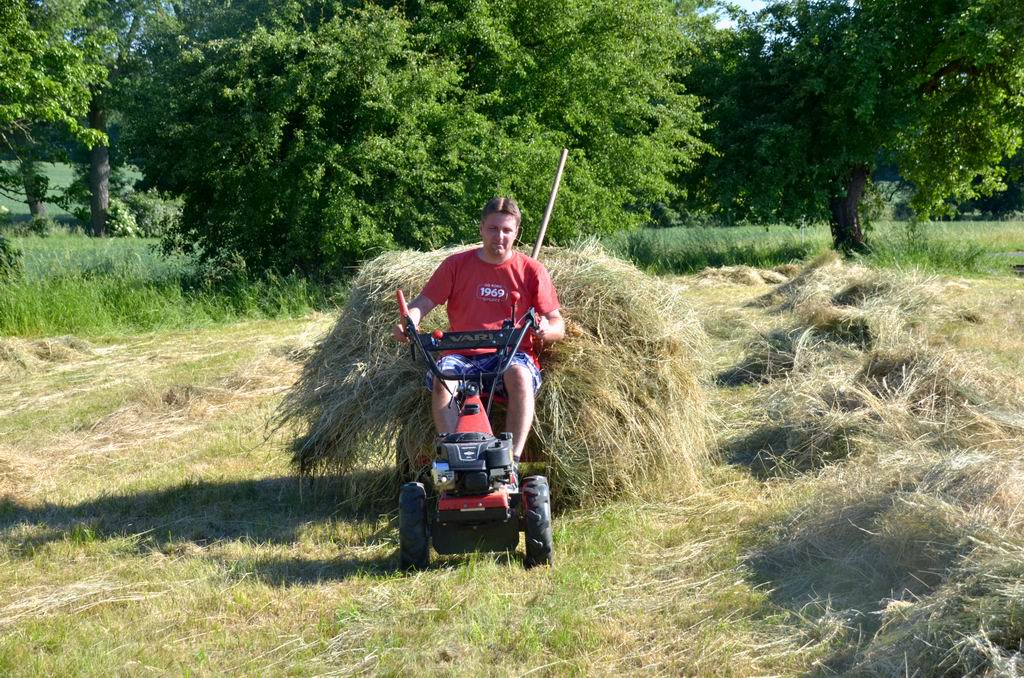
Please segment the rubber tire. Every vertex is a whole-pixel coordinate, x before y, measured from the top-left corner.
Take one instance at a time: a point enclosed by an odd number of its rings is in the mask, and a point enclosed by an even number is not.
[[[401,485],[399,500],[399,565],[401,570],[419,570],[427,568],[429,564],[429,542],[427,526],[426,493],[424,485],[416,481]]]
[[[525,567],[530,568],[542,565],[553,565],[553,542],[550,500],[550,489],[547,479],[543,476],[532,476],[525,479],[521,490],[524,502],[526,548]]]

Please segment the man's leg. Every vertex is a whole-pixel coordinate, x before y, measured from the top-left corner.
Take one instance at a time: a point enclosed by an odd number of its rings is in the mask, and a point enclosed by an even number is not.
[[[450,406],[458,382],[453,381],[445,382],[435,377],[433,381],[432,394],[432,412],[436,430],[438,434],[446,434],[454,431],[457,425],[458,413],[454,406]],[[444,388],[446,383],[448,388]]]
[[[531,427],[534,415],[535,400],[532,375],[528,368],[522,365],[512,365],[506,372],[503,378],[507,401],[506,427],[513,436],[513,458],[518,462],[523,451],[527,437]]]

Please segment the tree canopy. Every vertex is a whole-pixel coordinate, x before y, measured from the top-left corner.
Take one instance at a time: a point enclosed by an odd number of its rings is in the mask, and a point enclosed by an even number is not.
[[[704,98],[715,154],[690,177],[693,194],[728,218],[764,222],[829,220],[837,248],[858,249],[865,243],[857,210],[871,171],[880,156],[893,161],[915,188],[912,204],[918,215],[925,216],[948,209],[947,199],[964,200],[999,189],[1005,169],[1000,161],[1020,148],[1024,126],[1024,53],[1017,38],[1024,30],[1024,6],[1016,0],[941,0],[927,4],[908,0],[799,0],[773,3],[757,14],[740,17],[738,27],[709,34],[700,51],[703,57],[686,80],[689,89]]]
[[[80,118],[88,108],[91,86],[103,76],[95,62],[100,46],[76,33],[79,6],[73,2],[57,2],[44,4],[16,0],[0,3],[0,152],[18,155],[19,150],[34,143],[33,128],[46,124],[61,126],[87,145],[104,141],[103,134],[87,129]],[[23,181],[19,171],[0,167],[0,190],[11,193],[20,192]]]
[[[147,38],[151,70],[139,77],[127,109],[126,135],[149,178],[186,199],[177,242],[208,257],[234,251],[259,268],[337,269],[391,246],[434,247],[472,236],[480,207],[495,194],[513,194],[523,206],[525,240],[535,234],[561,146],[573,149],[549,238],[557,242],[584,232],[598,233],[642,223],[649,204],[675,193],[671,175],[690,167],[704,147],[695,134],[701,125],[695,102],[674,79],[676,57],[685,45],[670,3],[567,0],[515,0],[504,3],[457,0],[395,4],[322,2],[238,3],[205,13],[202,5],[185,3]]]

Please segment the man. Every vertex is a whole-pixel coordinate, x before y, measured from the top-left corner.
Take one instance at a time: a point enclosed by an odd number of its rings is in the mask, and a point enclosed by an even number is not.
[[[504,320],[510,317],[510,294],[519,292],[518,313],[534,306],[539,318],[539,328],[524,340],[495,392],[507,399],[506,427],[513,435],[513,458],[518,463],[534,416],[535,396],[542,382],[538,354],[542,343],[562,340],[565,330],[556,293],[547,270],[537,261],[513,249],[521,221],[520,209],[511,198],[491,199],[484,207],[480,223],[481,247],[451,255],[438,267],[421,293],[409,305],[409,315],[415,325],[439,304],[447,304],[450,332],[500,328]],[[450,404],[456,386],[454,382],[436,384],[428,372],[428,384],[432,392],[432,411],[437,433],[444,434],[455,430],[458,414]],[[482,349],[443,357],[438,363],[440,370],[470,375],[491,371],[497,362],[492,352]],[[403,327],[399,323],[393,331],[396,340],[406,342]]]

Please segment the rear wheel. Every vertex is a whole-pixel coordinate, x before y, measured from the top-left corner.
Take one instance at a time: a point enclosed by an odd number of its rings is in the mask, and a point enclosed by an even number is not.
[[[406,570],[425,569],[429,563],[429,542],[427,528],[426,497],[425,486],[421,483],[405,483],[400,487],[399,508],[399,564],[401,569]]]
[[[547,479],[542,476],[532,476],[525,479],[521,490],[524,502],[526,546],[525,567],[530,568],[540,565],[551,565],[553,558],[553,543],[550,502],[550,491]]]

